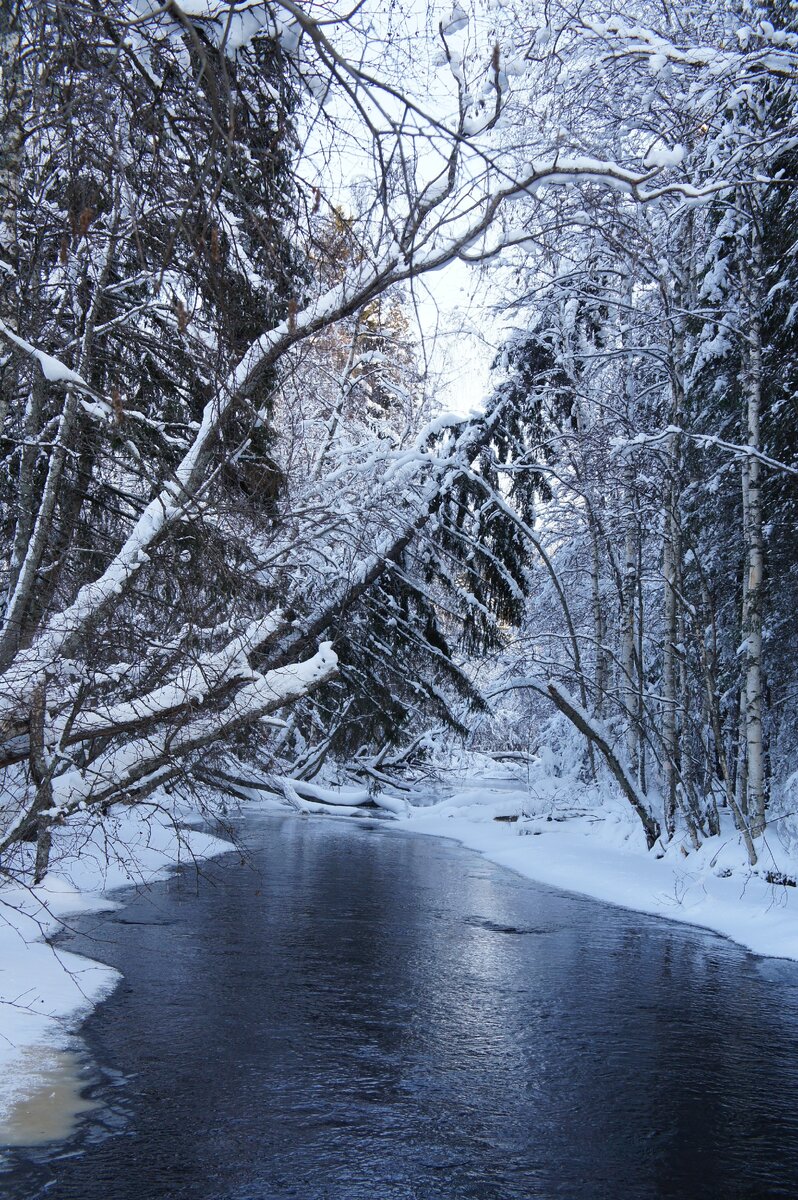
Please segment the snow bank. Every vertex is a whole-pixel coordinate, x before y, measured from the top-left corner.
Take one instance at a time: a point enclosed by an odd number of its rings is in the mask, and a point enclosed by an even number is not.
[[[8,1120],[13,1109],[36,1089],[41,1062],[53,1062],[54,1052],[69,1047],[73,1030],[97,1002],[115,987],[120,977],[114,969],[55,947],[46,941],[63,928],[67,917],[120,907],[104,895],[112,889],[147,884],[168,874],[172,868],[230,851],[229,843],[201,832],[180,827],[164,803],[113,812],[101,825],[72,823],[57,835],[53,852],[54,869],[37,888],[13,887],[0,888],[0,1127]]]
[[[695,851],[676,841],[666,851],[647,852],[641,826],[620,802],[604,796],[597,805],[578,806],[579,790],[572,787],[568,807],[549,790],[535,793],[525,788],[487,784],[464,790],[424,808],[417,808],[402,827],[419,833],[448,837],[529,879],[645,913],[706,928],[727,937],[757,954],[798,960],[798,888],[767,879],[796,879],[798,860],[773,834],[763,849],[760,863],[754,872],[748,866],[739,837],[730,827]]]

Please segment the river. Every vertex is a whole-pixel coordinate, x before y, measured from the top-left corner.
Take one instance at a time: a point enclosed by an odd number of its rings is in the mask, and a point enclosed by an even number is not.
[[[9,1151],[0,1178],[3,1200],[538,1200],[759,1200],[798,1196],[798,964],[759,959],[713,935],[532,884],[449,842],[404,833],[385,824],[263,815],[241,826],[247,853],[182,871],[106,916],[83,918],[64,944],[120,968],[125,980],[81,1030],[91,1064],[88,1098],[96,1105],[66,1144]]]

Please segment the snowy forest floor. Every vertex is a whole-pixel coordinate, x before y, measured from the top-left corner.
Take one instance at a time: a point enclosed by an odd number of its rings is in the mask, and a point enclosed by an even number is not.
[[[730,938],[758,954],[798,960],[798,888],[773,879],[794,880],[798,871],[798,853],[787,832],[767,836],[758,868],[751,871],[737,835],[730,829],[695,851],[679,840],[647,854],[641,828],[622,800],[538,770],[523,775],[511,770],[498,779],[494,767],[489,775],[454,774],[434,791],[420,788],[408,816],[381,813],[403,831],[450,838],[529,879],[653,915],[704,927]],[[147,886],[176,866],[193,864],[233,849],[232,843],[186,827],[197,820],[197,814],[184,806],[167,811],[167,797],[150,807],[124,810],[101,828],[71,829],[54,849],[54,869],[39,888],[0,889],[0,1142],[12,1140],[16,1112],[39,1090],[50,1088],[82,1018],[119,982],[114,970],[52,946],[51,939],[75,915],[119,907],[106,894],[118,888]],[[284,807],[267,799],[257,809]]]

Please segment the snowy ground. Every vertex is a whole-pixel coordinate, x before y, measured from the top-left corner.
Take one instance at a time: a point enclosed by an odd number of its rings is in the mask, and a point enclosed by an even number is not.
[[[119,907],[104,894],[120,887],[144,886],[164,876],[177,865],[199,861],[232,849],[228,843],[200,832],[178,827],[162,807],[149,805],[137,811],[122,808],[101,827],[74,827],[53,847],[57,869],[37,888],[7,888],[0,890],[0,1143],[67,1133],[73,1111],[80,1109],[79,1080],[68,1079],[76,1064],[70,1053],[73,1031],[93,1006],[117,984],[119,976],[113,969],[53,947],[48,940],[76,915]],[[40,1091],[52,1095],[57,1083],[61,1100],[58,1111],[46,1112],[31,1101]],[[21,1109],[36,1111],[41,1128],[30,1125],[30,1112],[21,1113]]]
[[[704,927],[730,938],[758,954],[798,960],[798,888],[768,881],[766,875],[796,879],[798,857],[775,833],[769,835],[755,871],[749,867],[738,835],[731,827],[696,851],[678,839],[666,849],[648,853],[638,820],[622,800],[605,795],[597,799],[566,782],[547,779],[532,787],[507,780],[473,784],[438,802],[415,811],[403,827],[420,833],[451,838],[525,877],[649,914]]]

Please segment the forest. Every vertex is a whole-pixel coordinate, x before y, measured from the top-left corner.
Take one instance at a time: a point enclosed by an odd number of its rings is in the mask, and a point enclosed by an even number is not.
[[[798,294],[798,36],[794,3],[482,2],[471,8],[279,0],[7,0],[0,12],[0,377],[3,630],[0,639],[0,869],[7,878],[44,878],[56,832],[170,795],[245,798],[266,785],[299,810],[324,808],[330,779],[390,811],[394,795],[460,745],[497,762],[540,758],[623,797],[657,854],[678,839],[685,854],[730,829],[754,867],[771,830],[787,831],[798,797]],[[484,331],[492,385],[475,412],[450,412],[429,311],[453,266],[464,267],[493,314]],[[465,327],[449,353],[467,356]],[[440,319],[457,322],[456,295]]]

